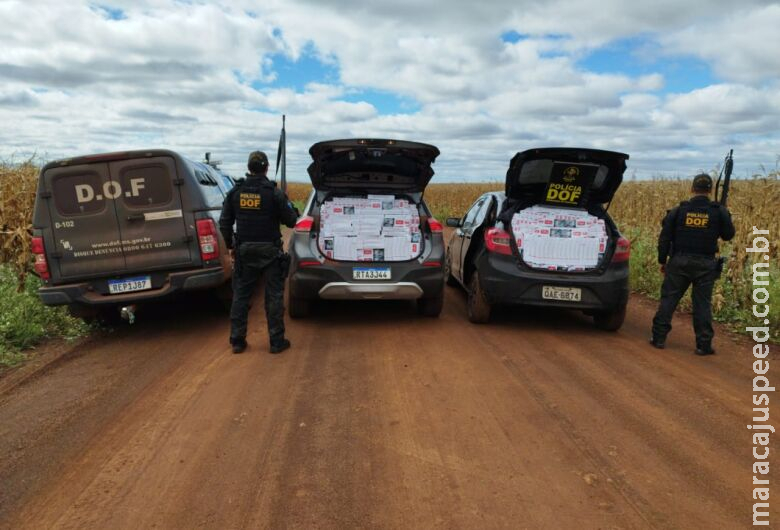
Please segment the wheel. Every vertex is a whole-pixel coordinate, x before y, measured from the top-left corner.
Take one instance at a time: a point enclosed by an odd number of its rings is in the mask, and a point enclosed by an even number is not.
[[[458,286],[458,282],[456,278],[452,275],[451,270],[451,259],[448,252],[448,256],[445,260],[445,267],[444,271],[446,284],[451,287],[455,287]]]
[[[487,300],[480,284],[478,271],[474,271],[469,282],[468,303],[468,319],[473,323],[485,323],[489,322],[491,314],[491,305]]]
[[[593,315],[594,323],[597,328],[608,331],[617,331],[622,325],[626,316],[626,306],[623,306],[615,310],[606,312],[600,312]]]
[[[438,317],[442,311],[444,300],[444,294],[443,291],[440,295],[429,298],[421,298],[417,300],[417,304],[418,314],[429,317]]]
[[[72,303],[67,306],[67,310],[71,317],[84,319],[88,324],[96,320],[99,314],[98,308],[92,306],[76,303]]]
[[[232,304],[232,297],[233,293],[231,283],[225,283],[225,284],[217,288],[213,292],[213,296],[217,303],[217,306],[225,312],[230,312]]]
[[[288,313],[291,318],[295,319],[304,318],[310,315],[312,302],[307,299],[299,298],[290,296],[288,303]]]

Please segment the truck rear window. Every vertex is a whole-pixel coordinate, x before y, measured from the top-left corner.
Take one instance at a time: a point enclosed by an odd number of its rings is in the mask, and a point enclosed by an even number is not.
[[[119,178],[123,192],[123,201],[130,207],[138,208],[158,206],[168,204],[172,199],[172,181],[166,167],[159,165],[148,165],[146,166],[135,166],[126,168],[121,171]]]
[[[89,173],[67,174],[58,176],[53,179],[52,184],[54,202],[59,213],[66,216],[94,213],[104,210],[106,200],[103,196],[103,181],[98,173],[87,172]]]

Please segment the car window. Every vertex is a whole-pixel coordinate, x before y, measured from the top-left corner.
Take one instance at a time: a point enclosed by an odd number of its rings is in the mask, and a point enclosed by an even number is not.
[[[555,161],[550,159],[528,160],[523,165],[517,180],[518,184],[540,184],[549,182]],[[591,187],[596,190],[601,189],[605,182],[609,171],[607,167],[603,165],[599,165]]]
[[[492,204],[491,197],[487,196],[482,202],[482,204],[478,211],[478,212],[475,218],[474,224],[478,226],[482,224]]]
[[[85,172],[87,173],[67,174],[58,176],[53,179],[52,184],[54,201],[58,211],[61,215],[66,216],[96,213],[103,210],[106,202],[103,193],[104,185],[98,173],[94,172]]]
[[[223,203],[224,197],[217,183],[216,179],[211,176],[207,171],[196,169],[195,174],[207,206],[209,208],[221,208]]]
[[[173,185],[167,168],[162,165],[146,165],[142,166],[132,166],[124,168],[120,173],[119,178],[122,190],[127,190],[122,195],[125,204],[135,208],[160,206],[167,204],[172,200]]]
[[[468,228],[474,225],[477,217],[482,207],[486,201],[488,197],[483,197],[478,199],[465,216],[462,228]]]

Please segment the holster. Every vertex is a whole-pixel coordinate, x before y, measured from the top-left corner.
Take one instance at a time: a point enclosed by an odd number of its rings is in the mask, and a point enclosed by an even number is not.
[[[285,252],[281,252],[279,256],[279,265],[281,269],[282,273],[282,277],[286,279],[288,276],[291,263],[291,257],[289,253]]]
[[[721,275],[724,269],[727,258],[723,256],[721,256],[717,258],[716,263],[716,271],[719,277]]]
[[[234,264],[233,268],[236,275],[241,275],[240,242],[238,236],[234,233],[233,239],[234,243],[233,250]]]

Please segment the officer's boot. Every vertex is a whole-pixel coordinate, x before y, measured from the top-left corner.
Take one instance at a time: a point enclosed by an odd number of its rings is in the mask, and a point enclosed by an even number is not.
[[[654,347],[658,349],[664,349],[665,347],[665,337],[661,337],[657,335],[653,334],[649,340],[649,343]]]
[[[277,341],[272,342],[270,348],[270,353],[275,354],[280,353],[289,348],[291,344],[289,340],[284,338]]]
[[[715,354],[715,350],[712,348],[711,343],[697,343],[697,348],[696,346],[695,354],[701,356],[711,355]]]

